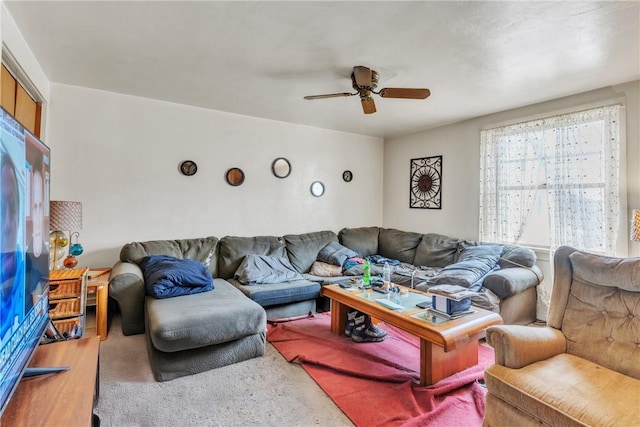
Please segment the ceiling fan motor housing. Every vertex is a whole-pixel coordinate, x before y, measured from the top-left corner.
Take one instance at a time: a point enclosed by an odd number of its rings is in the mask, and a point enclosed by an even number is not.
[[[351,76],[352,82],[352,86],[356,91],[361,92],[362,89],[373,89],[377,88],[379,75],[378,74],[375,70],[370,70],[371,72],[371,85],[369,86],[362,86],[358,85],[356,81],[355,72],[352,72]]]

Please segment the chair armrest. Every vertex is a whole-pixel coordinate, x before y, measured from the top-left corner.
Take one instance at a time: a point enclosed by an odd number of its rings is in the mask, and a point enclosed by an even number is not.
[[[546,359],[558,354],[566,352],[566,339],[561,331],[547,326],[543,327],[515,325],[500,325],[488,327],[486,334],[486,340],[495,349],[495,364],[515,369]]]
[[[490,290],[502,299],[505,299],[522,292],[529,288],[539,285],[543,278],[543,274],[539,267],[534,265],[533,267],[514,267],[501,269],[486,275],[483,281],[483,286]]]
[[[142,271],[138,265],[133,263],[118,261],[113,267],[111,272],[109,284],[109,296],[117,301],[121,312],[122,320],[122,330],[124,335],[131,335],[144,333],[144,308],[145,292],[144,277]]]

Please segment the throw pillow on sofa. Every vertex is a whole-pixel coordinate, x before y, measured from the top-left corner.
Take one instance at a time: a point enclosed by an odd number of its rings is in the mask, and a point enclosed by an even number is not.
[[[303,279],[302,275],[294,269],[288,259],[281,257],[258,255],[252,254],[245,256],[235,273],[234,278],[243,284],[247,285],[280,283],[288,281],[299,280]]]
[[[503,246],[499,245],[481,245],[465,247],[461,253],[458,262],[445,266],[440,273],[428,280],[429,286],[444,284],[458,285],[463,286],[472,290],[477,290],[481,288],[481,279],[489,273],[500,268],[498,262],[503,251]]]
[[[325,263],[334,265],[342,267],[344,263],[347,259],[356,257],[359,255],[356,252],[344,246],[337,242],[333,241],[324,246],[317,255],[317,260]]]
[[[146,293],[156,298],[167,298],[210,291],[214,288],[213,279],[211,274],[205,266],[199,261],[191,259],[181,259],[166,255],[151,255],[143,258],[140,265],[144,277]]]
[[[316,276],[327,277],[337,277],[342,276],[342,267],[335,265],[326,263],[319,261],[317,261],[312,264],[311,270],[310,268],[309,274]]]

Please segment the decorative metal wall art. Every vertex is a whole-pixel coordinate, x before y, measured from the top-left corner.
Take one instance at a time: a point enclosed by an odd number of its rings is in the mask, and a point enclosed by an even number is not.
[[[441,209],[442,162],[442,156],[434,156],[432,157],[427,157],[411,159],[410,168],[410,208],[433,209]]]

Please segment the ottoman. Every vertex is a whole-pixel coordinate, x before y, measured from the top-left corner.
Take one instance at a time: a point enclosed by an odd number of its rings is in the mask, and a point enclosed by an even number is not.
[[[145,296],[145,315],[147,348],[151,367],[156,381],[165,381],[227,365],[264,355],[266,343],[266,312],[260,305],[248,298],[240,291],[223,279],[215,279],[213,291],[164,299],[157,299],[149,296]]]

